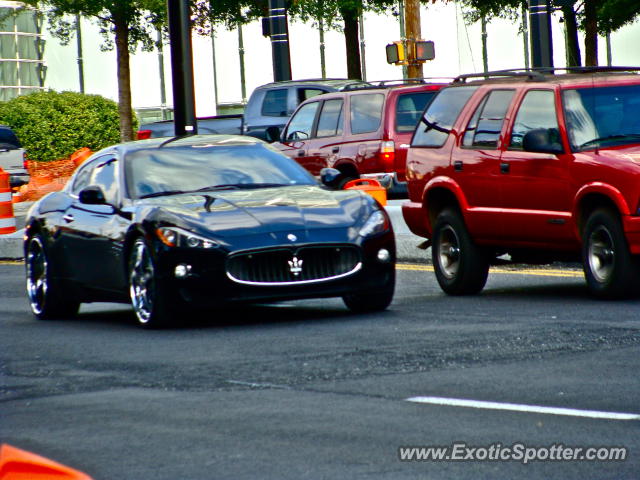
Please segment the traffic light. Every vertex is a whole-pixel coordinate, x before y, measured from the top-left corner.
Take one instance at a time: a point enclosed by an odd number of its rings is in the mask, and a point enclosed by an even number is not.
[[[402,41],[396,41],[386,46],[386,57],[388,63],[401,64],[406,64],[407,59],[404,45]]]
[[[429,41],[419,40],[415,42],[415,60],[420,61],[434,60],[435,54],[434,41]]]

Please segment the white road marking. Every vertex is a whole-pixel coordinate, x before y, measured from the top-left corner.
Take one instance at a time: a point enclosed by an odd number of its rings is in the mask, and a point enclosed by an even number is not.
[[[408,402],[470,408],[500,410],[557,415],[572,416],[613,420],[640,420],[640,414],[608,412],[567,408],[549,407],[530,405],[495,402],[448,398],[440,397],[413,397],[405,399]]]

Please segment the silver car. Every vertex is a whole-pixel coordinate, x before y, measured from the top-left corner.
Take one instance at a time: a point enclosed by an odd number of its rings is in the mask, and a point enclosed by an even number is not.
[[[10,183],[11,187],[17,187],[29,182],[30,176],[25,166],[26,157],[26,153],[13,131],[10,127],[4,125],[0,125],[0,168],[10,174]]]

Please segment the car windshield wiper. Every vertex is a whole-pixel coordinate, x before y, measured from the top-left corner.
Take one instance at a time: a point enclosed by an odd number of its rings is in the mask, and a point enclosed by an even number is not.
[[[597,138],[588,141],[580,145],[578,149],[583,149],[586,147],[603,142],[608,141],[624,140],[628,139],[635,140],[640,139],[640,134],[616,134],[614,135],[610,135]]]
[[[278,187],[287,186],[290,184],[272,183],[252,183],[250,184],[225,184],[215,185],[209,186],[194,190],[191,192],[199,192],[220,190],[237,189],[254,189],[263,188]]]
[[[145,194],[138,197],[141,199],[156,197],[163,196],[176,195],[183,194],[188,192],[180,190],[169,190],[165,191],[162,191]]]

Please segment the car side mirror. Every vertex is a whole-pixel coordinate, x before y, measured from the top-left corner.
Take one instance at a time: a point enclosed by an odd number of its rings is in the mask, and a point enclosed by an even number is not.
[[[544,127],[540,129],[535,129],[528,132],[524,135],[522,144],[524,151],[530,152],[556,154],[564,153],[564,149],[561,142],[559,131],[554,128],[545,129]]]
[[[265,138],[267,142],[272,143],[279,140],[281,135],[281,132],[280,127],[276,126],[271,126],[266,129],[265,136]]]
[[[336,169],[332,168],[323,168],[320,173],[320,178],[322,183],[329,188],[337,190],[340,189],[340,184],[344,177],[342,172]]]
[[[79,195],[79,199],[80,203],[84,204],[93,205],[106,205],[106,200],[103,190],[98,186],[90,186],[85,188],[81,191]]]

